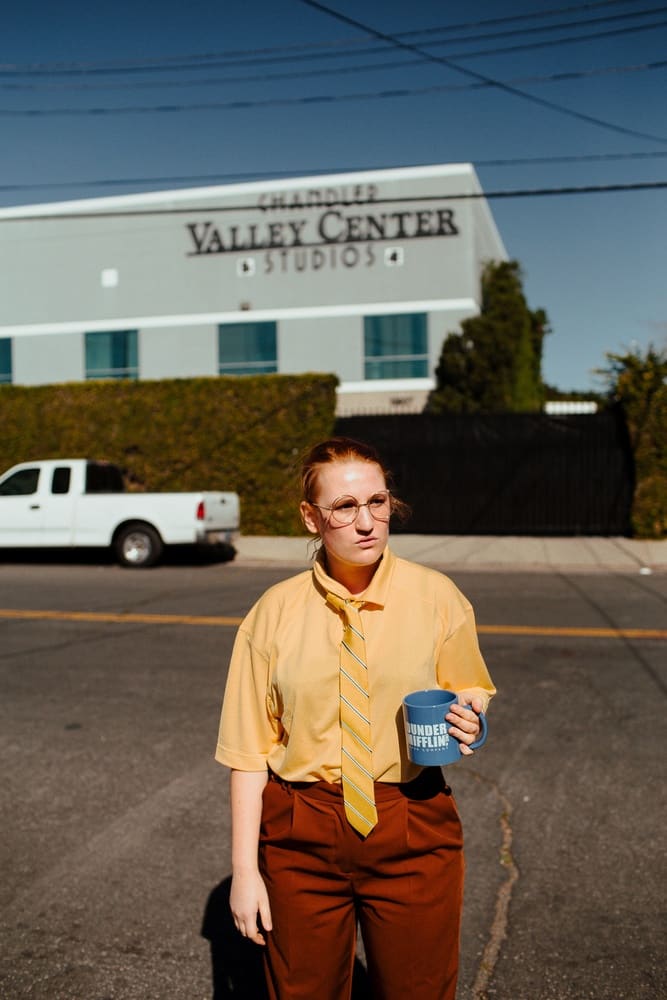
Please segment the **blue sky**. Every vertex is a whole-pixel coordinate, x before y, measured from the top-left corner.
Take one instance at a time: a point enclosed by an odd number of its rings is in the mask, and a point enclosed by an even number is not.
[[[426,0],[331,0],[325,6],[422,52],[393,45],[300,0],[201,0],[100,4],[23,0],[3,15],[0,55],[0,207],[292,175],[436,163],[473,162],[486,193],[655,184],[667,182],[667,6],[648,0],[589,1],[471,0],[464,6]],[[554,332],[546,339],[543,372],[547,381],[563,389],[601,388],[593,370],[605,365],[605,352],[667,343],[667,187],[649,189],[489,198],[491,209],[510,256],[522,263],[529,306],[546,309]],[[548,108],[510,89],[556,106]]]

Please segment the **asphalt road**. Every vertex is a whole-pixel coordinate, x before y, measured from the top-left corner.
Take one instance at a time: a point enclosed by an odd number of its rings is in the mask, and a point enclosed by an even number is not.
[[[226,665],[234,635],[233,623],[267,585],[295,570],[233,564],[188,565],[187,560],[141,573],[89,560],[40,562],[36,558],[0,564],[0,716],[2,837],[0,851],[0,997],[7,1000],[219,1000],[228,996],[258,999],[255,952],[229,928],[225,898],[229,867],[227,775],[212,759]],[[667,643],[653,632],[667,626],[667,576],[526,574],[455,573],[456,581],[475,604],[484,652],[500,693],[490,712],[490,742],[474,757],[448,770],[466,829],[468,869],[459,1000],[653,1000],[667,995],[664,947],[664,764]],[[366,996],[361,977],[357,996]]]

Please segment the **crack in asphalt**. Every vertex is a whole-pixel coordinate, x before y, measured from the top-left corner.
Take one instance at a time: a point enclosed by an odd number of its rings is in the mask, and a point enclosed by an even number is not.
[[[508,875],[498,889],[494,914],[486,944],[483,951],[471,993],[471,1000],[487,1000],[487,990],[499,958],[502,944],[507,935],[509,908],[514,887],[519,877],[519,871],[512,853],[513,832],[511,823],[512,807],[509,800],[500,789],[498,783],[472,770],[471,775],[477,780],[487,785],[496,796],[502,807],[499,820],[502,837],[499,853],[499,862]]]

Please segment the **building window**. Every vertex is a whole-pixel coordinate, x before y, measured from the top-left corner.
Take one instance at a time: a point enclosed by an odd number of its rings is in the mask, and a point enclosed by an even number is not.
[[[428,376],[427,314],[409,314],[372,316],[364,318],[365,379],[423,378]]]
[[[219,359],[219,373],[239,375],[273,373],[277,371],[277,342],[275,322],[250,322],[220,325],[218,329]]]
[[[0,338],[0,384],[7,384],[12,382],[12,342],[10,338]]]
[[[132,330],[86,333],[85,342],[86,379],[137,379],[138,372],[137,331]]]

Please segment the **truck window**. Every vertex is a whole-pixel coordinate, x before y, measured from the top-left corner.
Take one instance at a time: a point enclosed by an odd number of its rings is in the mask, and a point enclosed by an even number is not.
[[[56,467],[53,471],[51,489],[52,494],[66,494],[69,492],[71,476],[71,469],[68,467]]]
[[[90,462],[86,468],[86,482],[85,493],[120,493],[124,491],[124,486],[121,472],[116,466],[109,464],[96,463]]]
[[[14,496],[34,494],[37,490],[39,475],[39,468],[20,469],[3,482],[0,486],[0,496]]]

